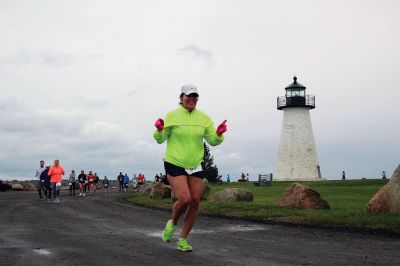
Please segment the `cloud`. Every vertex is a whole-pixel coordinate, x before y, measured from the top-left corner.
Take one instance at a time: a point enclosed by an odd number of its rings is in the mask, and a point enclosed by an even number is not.
[[[60,54],[48,53],[44,53],[39,55],[40,58],[43,63],[49,65],[57,67],[61,67],[71,65],[75,63],[76,58],[74,58],[74,56],[70,54]]]
[[[122,171],[131,172],[134,166],[138,171],[142,169],[153,169],[154,158],[162,158],[161,151],[157,146],[147,140],[132,136],[120,125],[97,119],[92,119],[86,114],[79,111],[59,109],[52,109],[36,110],[25,103],[12,99],[6,99],[0,102],[0,110],[2,114],[0,118],[0,144],[2,148],[0,152],[0,177],[5,176],[32,178],[33,170],[40,159],[44,159],[47,163],[51,163],[55,158],[59,158],[66,170],[75,169],[94,170],[103,175],[112,176],[115,171]]]
[[[2,56],[0,56],[0,64],[8,66],[26,66],[30,64],[40,64],[53,67],[66,67],[68,66],[79,65],[97,62],[102,60],[106,57],[101,54],[78,54],[47,50],[45,51],[31,51],[25,48],[26,47],[21,47],[13,54]]]
[[[133,97],[138,94],[138,90],[134,89],[128,91],[123,95],[128,98],[129,98]]]
[[[24,48],[20,48],[13,56],[0,56],[0,65],[22,66],[24,66],[29,64],[33,62],[34,60],[31,54]]]
[[[184,47],[179,50],[180,52],[184,52],[192,54],[196,57],[201,59],[205,60],[210,67],[213,65],[213,55],[211,51],[204,49],[201,48],[196,45],[189,45]]]

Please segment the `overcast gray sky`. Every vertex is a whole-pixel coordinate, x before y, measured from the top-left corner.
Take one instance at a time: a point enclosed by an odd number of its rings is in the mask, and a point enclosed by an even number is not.
[[[93,170],[101,176],[115,177],[120,170],[130,175],[141,172],[151,178],[163,169],[162,160],[166,145],[158,145],[152,138],[154,121],[176,107],[181,85],[191,83],[198,87],[200,95],[198,108],[210,115],[216,124],[227,118],[228,130],[224,144],[210,149],[224,179],[228,173],[236,179],[244,171],[254,177],[259,173],[274,172],[283,112],[276,109],[276,97],[284,94],[284,88],[292,82],[293,75],[297,75],[299,82],[307,87],[307,93],[316,96],[316,108],[310,112],[323,178],[340,179],[342,170],[348,172],[349,178],[377,178],[384,169],[389,177],[400,162],[399,76],[400,48],[399,24],[400,1],[322,1],[250,1],[156,1],[152,0],[134,1],[70,1],[46,0],[38,1],[0,0],[0,178],[32,178],[41,158],[49,163],[58,157],[66,170]]]

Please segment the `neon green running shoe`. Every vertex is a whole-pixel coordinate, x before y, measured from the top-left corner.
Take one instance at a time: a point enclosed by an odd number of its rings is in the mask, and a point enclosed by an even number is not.
[[[165,228],[162,234],[162,238],[164,242],[170,242],[172,238],[174,231],[175,233],[176,227],[173,223],[171,218],[170,220],[167,221]]]
[[[193,249],[191,245],[187,242],[186,238],[179,238],[179,241],[177,243],[177,249],[185,252],[190,251],[194,250]]]

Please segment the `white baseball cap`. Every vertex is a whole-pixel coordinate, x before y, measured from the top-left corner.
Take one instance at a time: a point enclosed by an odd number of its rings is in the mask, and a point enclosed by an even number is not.
[[[187,84],[188,85],[183,85],[181,89],[181,93],[182,93],[188,96],[189,95],[194,93],[198,95],[199,95],[197,89],[197,87],[193,85]]]

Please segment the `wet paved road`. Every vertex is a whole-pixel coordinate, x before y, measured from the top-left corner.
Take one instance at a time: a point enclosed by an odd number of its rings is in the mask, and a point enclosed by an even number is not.
[[[43,201],[39,201],[36,193],[28,192],[0,192],[0,265],[218,265],[400,265],[400,238],[303,228],[297,228],[274,225],[264,225],[247,222],[204,217],[199,218],[189,239],[194,248],[194,252],[183,253],[176,250],[174,243],[163,243],[160,238],[162,228],[171,213],[117,202],[118,193],[112,193],[106,197],[100,192],[93,196],[72,198],[63,193],[60,204],[53,204]]]

